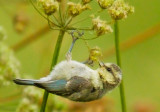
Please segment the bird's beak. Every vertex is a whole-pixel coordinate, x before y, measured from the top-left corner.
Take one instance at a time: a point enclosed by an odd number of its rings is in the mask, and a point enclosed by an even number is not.
[[[104,63],[101,61],[99,61],[99,66],[102,67],[104,66]]]

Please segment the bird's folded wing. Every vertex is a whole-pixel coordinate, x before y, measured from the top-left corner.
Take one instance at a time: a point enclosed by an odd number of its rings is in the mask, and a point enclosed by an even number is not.
[[[35,86],[45,89],[48,91],[64,91],[65,89],[65,85],[66,87],[67,81],[65,80],[57,80],[53,81],[43,82],[34,83]]]
[[[93,89],[93,86],[89,80],[82,77],[76,76],[73,77],[69,80],[57,80],[53,81],[41,82],[34,83],[35,86],[42,88],[48,91],[56,94],[60,94],[66,92],[68,93],[66,94],[69,94],[75,92],[79,92],[85,89],[89,90]]]

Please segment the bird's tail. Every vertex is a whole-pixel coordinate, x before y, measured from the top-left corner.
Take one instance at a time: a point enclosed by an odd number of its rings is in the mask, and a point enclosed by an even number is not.
[[[38,80],[26,79],[16,79],[12,80],[17,84],[22,85],[34,85],[34,83],[38,82]]]

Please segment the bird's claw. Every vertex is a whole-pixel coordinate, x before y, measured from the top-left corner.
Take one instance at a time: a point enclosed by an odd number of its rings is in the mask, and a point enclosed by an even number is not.
[[[72,55],[71,52],[67,52],[66,56],[66,60],[69,61],[72,59]]]
[[[81,32],[77,30],[72,30],[70,33],[72,37],[73,41],[75,41],[84,35],[84,32],[83,31]]]

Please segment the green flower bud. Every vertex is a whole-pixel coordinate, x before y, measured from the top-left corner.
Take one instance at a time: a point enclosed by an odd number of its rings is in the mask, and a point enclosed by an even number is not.
[[[103,9],[109,8],[109,7],[113,4],[114,0],[97,0],[99,4],[99,6]]]
[[[113,4],[108,10],[108,11],[110,15],[114,20],[118,20],[127,18],[129,14],[134,12],[134,7],[130,6],[127,4],[122,0],[116,0]]]

